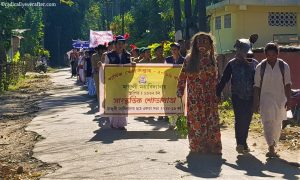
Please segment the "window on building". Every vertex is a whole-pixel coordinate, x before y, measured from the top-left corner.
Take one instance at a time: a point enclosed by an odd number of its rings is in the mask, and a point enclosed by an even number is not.
[[[224,28],[231,28],[231,14],[228,14],[224,16]]]
[[[221,29],[221,16],[217,16],[215,19],[215,29]]]
[[[300,36],[297,35],[299,34],[273,34],[273,41],[279,44],[287,45],[300,44]]]
[[[269,12],[268,21],[269,26],[273,26],[290,27],[295,27],[297,24],[297,16],[295,12]]]

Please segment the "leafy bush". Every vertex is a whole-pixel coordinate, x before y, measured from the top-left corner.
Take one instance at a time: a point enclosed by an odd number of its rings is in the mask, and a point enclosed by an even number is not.
[[[20,53],[18,50],[15,55],[14,54],[12,62],[19,62],[20,60]]]
[[[225,109],[227,110],[232,109],[232,104],[231,100],[227,100],[223,102],[221,106]]]
[[[43,48],[41,48],[40,50],[39,48],[38,55],[43,55],[47,57],[48,58],[50,58],[50,52],[47,50]]]
[[[163,49],[165,58],[166,57],[171,55],[171,51],[170,44],[173,42],[168,41],[164,41],[163,44],[164,48]],[[160,43],[154,43],[148,46],[151,50],[151,55],[154,56],[154,49],[160,45],[162,44]]]
[[[169,117],[169,121],[171,125],[175,125],[175,129],[180,138],[187,138],[188,132],[187,121],[187,117],[183,115],[178,115],[180,116],[173,116]]]

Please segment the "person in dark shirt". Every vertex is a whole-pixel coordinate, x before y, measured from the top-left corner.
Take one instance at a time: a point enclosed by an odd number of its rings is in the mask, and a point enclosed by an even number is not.
[[[172,56],[168,56],[165,60],[166,63],[171,64],[183,64],[183,63],[185,59],[180,53],[180,44],[176,43],[173,43],[169,46],[171,46],[171,50]]]
[[[248,132],[253,113],[252,107],[253,105],[253,93],[254,79],[255,69],[258,63],[255,59],[251,58],[251,59],[246,58],[248,54],[252,54],[251,48],[251,44],[249,39],[238,39],[235,45],[236,51],[236,55],[233,59],[228,62],[224,71],[221,79],[217,86],[216,94],[220,99],[222,91],[227,83],[231,80],[231,86],[232,102],[234,111],[235,119],[235,134],[237,145],[236,150],[240,153],[246,153],[250,151],[247,142]]]
[[[91,60],[90,51],[86,51],[85,54],[85,63],[86,61],[85,66],[85,74],[87,78],[92,76],[92,69]]]
[[[131,63],[131,59],[130,58],[131,54],[125,49],[125,38],[122,36],[120,35],[116,37],[115,44],[115,50],[112,51],[108,53],[107,54],[105,57],[105,63],[108,64],[127,64]],[[110,124],[111,128],[122,130],[126,130],[125,126],[127,126],[127,117],[123,117],[110,117]]]

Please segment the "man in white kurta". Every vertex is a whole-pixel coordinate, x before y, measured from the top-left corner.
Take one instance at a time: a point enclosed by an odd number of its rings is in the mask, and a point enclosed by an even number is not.
[[[277,60],[273,68],[267,61],[265,71],[263,78],[260,97],[260,102],[259,106],[260,108],[260,112],[264,129],[264,134],[267,142],[269,146],[274,146],[279,140],[281,131],[281,127],[282,121],[286,119],[286,109],[285,107],[287,100],[285,92],[285,85],[291,84],[290,69],[287,63],[283,62],[284,64],[284,83],[283,78],[279,65],[279,60]],[[256,67],[255,78],[255,87],[260,87],[261,79],[261,72],[262,62]]]

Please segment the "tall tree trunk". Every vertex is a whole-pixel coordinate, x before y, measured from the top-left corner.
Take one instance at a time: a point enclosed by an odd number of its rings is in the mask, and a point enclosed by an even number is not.
[[[4,77],[5,79],[4,74],[4,65],[6,61],[6,54],[5,49],[3,44],[3,40],[1,43],[0,41],[0,93],[3,89],[4,91],[5,83],[4,84],[5,80],[3,82]],[[0,40],[2,40],[1,35],[0,33]]]
[[[124,0],[121,0],[120,4],[121,2],[121,10],[122,24],[122,35],[126,34],[125,33],[124,30],[125,32],[124,28],[125,30],[125,18],[124,20],[125,16],[124,18],[125,14],[125,9],[124,5],[125,7]]]
[[[180,0],[173,0],[174,14],[174,15],[175,31],[181,30],[181,11]]]
[[[110,28],[109,14],[109,5],[106,1],[106,30],[109,30]]]
[[[197,0],[198,8],[199,12],[198,15],[199,31],[207,32],[208,28],[207,27],[207,23],[206,8],[206,0]]]
[[[190,39],[190,31],[192,12],[191,4],[191,0],[184,0],[184,8],[186,21],[185,25],[186,23],[185,32],[185,37],[187,40]]]

